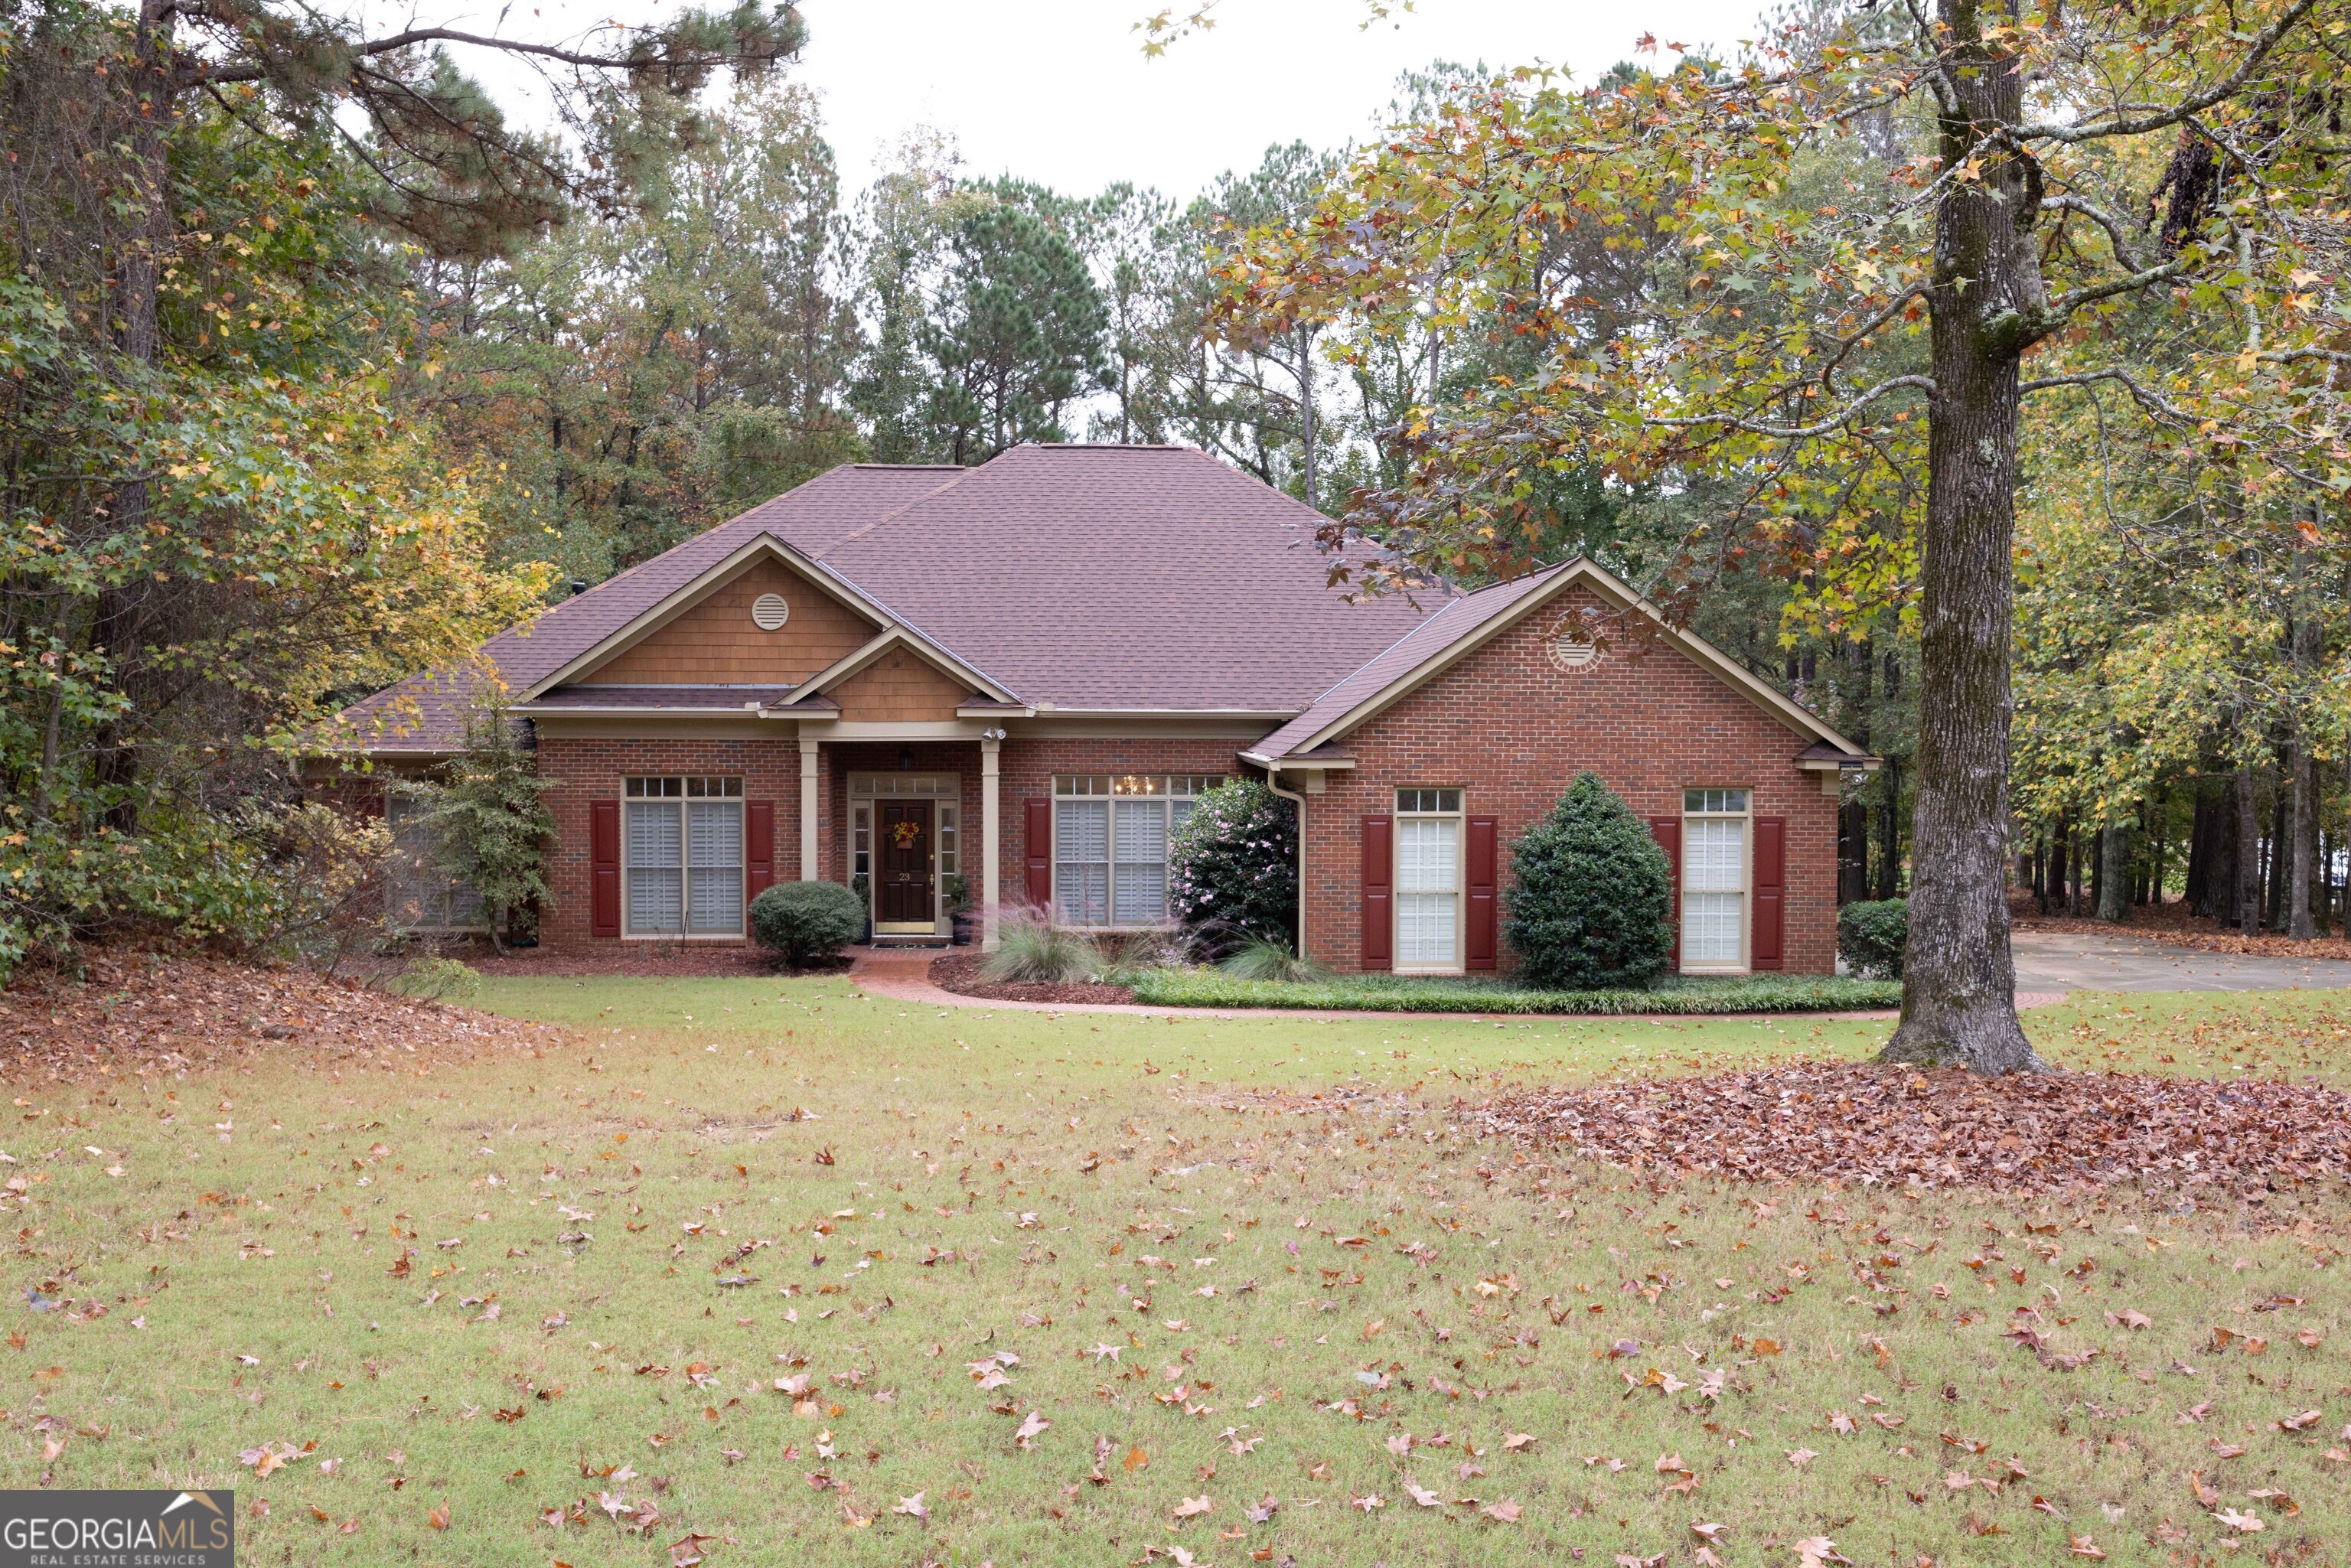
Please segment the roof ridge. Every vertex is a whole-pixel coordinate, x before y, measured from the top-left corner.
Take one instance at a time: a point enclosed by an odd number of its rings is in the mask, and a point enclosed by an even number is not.
[[[827,559],[834,549],[852,540],[862,538],[884,523],[902,515],[916,505],[931,500],[953,488],[972,474],[979,471],[977,467],[952,465],[954,477],[930,490],[911,498],[896,508],[880,515],[839,536],[821,552],[810,552],[810,559],[831,567]],[[950,465],[904,465],[909,467],[935,468]],[[836,570],[836,574],[845,581],[854,581]],[[860,586],[859,592],[868,591]]]

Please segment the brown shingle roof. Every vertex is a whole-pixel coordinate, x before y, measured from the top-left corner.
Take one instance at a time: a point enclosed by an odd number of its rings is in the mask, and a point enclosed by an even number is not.
[[[548,679],[766,532],[799,550],[913,630],[1032,703],[1058,708],[1294,712],[1422,621],[1423,609],[1394,595],[1353,605],[1327,583],[1329,559],[1316,545],[1320,514],[1196,451],[1175,446],[1019,446],[977,469],[855,465],[835,469],[620,575],[485,644],[479,653],[517,694]],[[449,749],[475,682],[444,674],[415,676],[347,710],[365,750],[427,753]]]
[[[1080,710],[1123,708],[1291,713],[1419,620],[1423,612],[1395,596],[1350,605],[1328,582],[1329,559],[1316,545],[1321,514],[1197,451],[1178,446],[1019,446],[920,498],[821,545],[789,521],[783,536],[1029,702]]]

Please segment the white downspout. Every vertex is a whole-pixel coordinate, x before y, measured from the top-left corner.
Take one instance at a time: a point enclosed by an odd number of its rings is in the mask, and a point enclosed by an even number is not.
[[[1307,801],[1303,794],[1284,789],[1279,783],[1280,763],[1269,763],[1268,768],[1269,789],[1278,797],[1294,802],[1297,810],[1299,843],[1298,853],[1297,954],[1302,960],[1308,954],[1307,929],[1308,886],[1307,871]]]

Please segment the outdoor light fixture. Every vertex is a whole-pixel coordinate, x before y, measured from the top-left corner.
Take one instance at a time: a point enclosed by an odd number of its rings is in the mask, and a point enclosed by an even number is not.
[[[897,767],[900,771],[911,771],[914,766],[914,757],[910,747],[902,747],[898,757]]]
[[[990,727],[981,731],[981,739],[1000,742],[1008,737],[1008,731],[1001,727]]]

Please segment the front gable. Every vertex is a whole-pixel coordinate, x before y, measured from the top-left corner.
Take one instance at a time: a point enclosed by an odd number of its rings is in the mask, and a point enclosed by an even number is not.
[[[827,687],[824,693],[840,705],[841,720],[848,722],[954,721],[958,706],[972,696],[967,686],[945,674],[908,647],[901,645],[891,649],[854,674]]]
[[[694,601],[573,679],[580,685],[797,686],[864,646],[875,634],[880,625],[775,554],[761,553]],[[783,623],[769,631],[754,617],[754,605],[769,595],[782,600],[787,612]]]

